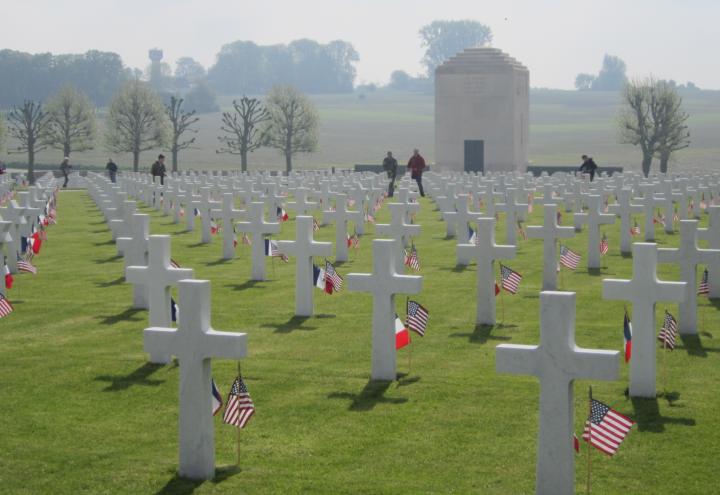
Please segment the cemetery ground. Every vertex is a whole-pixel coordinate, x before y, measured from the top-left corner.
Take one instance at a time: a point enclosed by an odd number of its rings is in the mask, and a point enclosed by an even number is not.
[[[238,245],[234,261],[220,261],[221,242],[201,245],[199,228],[192,232],[147,207],[139,210],[152,216],[150,234],[172,234],[172,257],[183,267],[195,269],[195,278],[212,280],[212,325],[216,330],[248,332],[248,357],[242,361],[242,371],[257,412],[240,435],[240,468],[235,467],[237,430],[215,419],[217,477],[214,481],[194,482],[177,477],[178,366],[148,364],[141,331],[147,326],[147,311],[131,309],[131,286],[123,282],[123,266],[103,217],[85,192],[70,191],[59,194],[58,221],[36,262],[38,275],[19,274],[9,296],[17,310],[0,322],[0,485],[2,493],[286,493],[409,493],[530,493],[534,490],[539,390],[536,378],[495,373],[495,346],[501,343],[538,344],[542,241],[520,239],[517,258],[503,262],[523,275],[518,295],[503,294],[498,302],[498,326],[475,327],[475,265],[455,267],[455,239],[445,239],[445,229],[433,204],[423,197],[417,220],[423,232],[415,241],[422,266],[423,291],[415,298],[431,311],[426,337],[413,336],[411,370],[409,347],[399,351],[397,382],[370,382],[371,295],[345,291],[330,296],[315,291],[315,317],[294,318],[294,258],[287,264],[268,258],[268,281],[250,282],[250,248]],[[595,397],[638,422],[613,459],[592,449],[592,493],[709,493],[717,486],[720,445],[718,380],[720,376],[720,301],[700,297],[699,338],[682,339],[674,352],[658,353],[658,389],[663,394],[655,400],[627,399],[628,366],[623,363],[619,382],[592,382]],[[565,243],[584,257],[575,273],[562,268],[561,289],[577,292],[576,342],[581,348],[622,349],[623,301],[602,301],[602,278],[632,278],[632,258],[618,255],[619,225],[604,227],[611,247],[600,271],[586,271],[586,231]],[[358,251],[351,250],[349,262],[337,264],[340,274],[372,271],[371,242],[375,228],[369,226]],[[238,366],[234,361],[213,360],[213,376],[225,400]],[[575,430],[579,436],[587,413],[588,381],[575,382]],[[577,493],[584,493],[587,446],[583,443],[575,468]],[[656,229],[660,247],[677,246],[680,237]],[[659,265],[658,277],[677,281],[679,270],[671,265]],[[292,217],[275,239],[295,239]],[[525,225],[542,224],[542,208],[536,207]],[[666,308],[677,316],[677,305],[657,305],[658,327]],[[318,240],[334,240],[333,226],[315,233]],[[390,220],[387,206],[378,212],[378,224]],[[398,313],[404,315],[405,297],[396,297]],[[501,217],[496,240],[503,243],[505,235]],[[571,225],[571,215],[563,212],[563,225]]]

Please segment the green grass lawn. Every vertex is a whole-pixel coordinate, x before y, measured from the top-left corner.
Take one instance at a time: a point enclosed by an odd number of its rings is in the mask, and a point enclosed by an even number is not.
[[[444,238],[445,231],[432,204],[424,198],[417,220],[423,230],[416,243],[421,261],[424,291],[416,298],[431,311],[427,337],[414,339],[410,374],[407,348],[398,352],[399,382],[369,382],[371,296],[344,291],[330,297],[316,290],[316,316],[305,320],[293,319],[294,260],[268,267],[269,281],[250,283],[249,247],[240,248],[236,260],[220,262],[221,242],[201,246],[199,231],[191,232],[152,211],[151,233],[173,233],[173,257],[184,267],[194,267],[196,278],[212,280],[212,323],[217,330],[248,332],[249,355],[242,363],[243,374],[258,411],[241,435],[241,465],[235,469],[236,430],[215,417],[217,480],[200,484],[177,478],[178,366],[149,365],[142,350],[142,330],[147,324],[147,312],[131,310],[131,287],[122,281],[123,267],[101,215],[85,192],[61,192],[57,219],[37,261],[39,275],[19,274],[9,295],[17,311],[0,322],[0,492],[16,494],[273,493],[373,494],[466,493],[518,494],[534,492],[539,387],[535,378],[495,374],[495,346],[501,343],[533,344],[539,341],[539,298],[542,243],[538,240],[521,241],[517,258],[506,263],[524,275],[518,295],[503,294],[505,321],[494,328],[475,327],[475,270],[455,268],[455,242]],[[681,341],[678,350],[659,357],[658,389],[668,393],[654,401],[625,399],[628,366],[622,363],[620,381],[592,383],[595,397],[639,422],[613,459],[593,451],[593,494],[706,494],[717,490],[720,451],[718,378],[720,371],[718,302],[701,298],[700,338]],[[618,255],[619,226],[605,228],[611,246],[599,274],[563,271],[563,289],[577,292],[576,340],[583,347],[621,350],[623,302],[601,300],[602,278],[630,278],[632,260]],[[337,267],[341,274],[370,271],[372,227],[351,260]],[[212,374],[225,396],[237,370],[235,362],[215,359]],[[575,429],[580,433],[587,408],[587,381],[575,383]],[[576,463],[577,491],[585,493],[585,445]],[[664,264],[658,274],[662,279],[677,280],[678,269]],[[586,253],[584,233],[566,243],[574,250]],[[679,236],[656,232],[663,246],[677,245]],[[284,224],[280,238],[294,238],[294,222]],[[542,208],[535,208],[528,225],[542,222]],[[333,227],[323,227],[317,237],[332,240]],[[378,221],[389,220],[388,209],[382,208]],[[503,225],[498,226],[498,241],[504,240]],[[659,326],[665,304],[657,307]],[[397,297],[399,314],[406,298]],[[677,316],[675,304],[666,307]]]

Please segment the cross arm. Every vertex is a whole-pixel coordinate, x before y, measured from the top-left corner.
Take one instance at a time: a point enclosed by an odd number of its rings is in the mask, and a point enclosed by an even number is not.
[[[618,380],[619,370],[619,352],[615,351],[591,349],[587,349],[574,346],[572,353],[571,364],[572,368],[570,371],[576,379],[614,380]]]
[[[501,373],[532,375],[538,375],[538,359],[537,361],[538,346],[507,344],[502,344],[496,347],[496,372]]]
[[[676,262],[680,260],[680,250],[676,248],[658,248],[657,253],[658,263],[671,263]]]
[[[614,300],[633,300],[636,290],[631,280],[615,279],[604,279],[602,282],[602,295],[603,299]]]
[[[125,275],[126,281],[132,284],[143,284],[147,282],[149,270],[148,266],[131,266],[126,268]]]
[[[392,278],[397,282],[397,292],[400,293],[411,294],[415,294],[419,293],[422,289],[422,283],[423,277],[415,275],[398,275]]]
[[[654,290],[658,301],[677,302],[684,302],[686,298],[686,290],[687,282],[663,282],[658,284]]]
[[[181,280],[186,279],[192,279],[194,275],[193,269],[181,268],[169,268],[167,271],[167,281],[170,283],[175,283]]]
[[[367,292],[371,292],[374,284],[374,278],[371,274],[359,273],[351,273],[347,275],[347,287],[349,291]]]
[[[226,359],[240,359],[246,357],[247,353],[247,333],[222,332],[209,329],[204,336],[203,349],[205,357],[210,357]]]

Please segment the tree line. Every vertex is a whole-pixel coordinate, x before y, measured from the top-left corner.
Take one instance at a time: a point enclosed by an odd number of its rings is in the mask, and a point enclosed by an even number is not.
[[[301,92],[289,85],[278,85],[271,88],[264,99],[245,96],[233,101],[233,109],[223,113],[217,153],[239,154],[242,171],[247,171],[249,154],[261,147],[276,148],[285,159],[287,172],[292,171],[292,159],[296,154],[316,151],[318,141],[319,116],[314,104]],[[111,152],[131,153],[133,157],[133,171],[139,171],[141,153],[154,149],[162,149],[171,153],[172,170],[177,172],[180,152],[195,143],[196,125],[200,119],[194,109],[188,109],[183,98],[172,95],[166,103],[145,81],[133,80],[125,83],[111,100],[102,137],[104,148]],[[45,103],[27,99],[8,112],[6,124],[0,114],[0,151],[8,134],[15,141],[7,152],[26,154],[28,164],[27,175],[30,182],[34,182],[35,154],[48,148],[60,149],[65,157],[94,148],[99,140],[96,110],[88,95],[76,87],[67,85],[63,87]]]

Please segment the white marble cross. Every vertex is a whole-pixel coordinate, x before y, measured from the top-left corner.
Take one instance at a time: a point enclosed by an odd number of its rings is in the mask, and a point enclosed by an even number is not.
[[[609,211],[614,214],[620,216],[620,252],[624,254],[631,254],[632,237],[630,230],[632,227],[630,222],[632,213],[639,213],[643,211],[643,206],[632,203],[631,192],[631,188],[622,188],[617,191],[618,203],[610,206]]]
[[[149,241],[148,266],[130,266],[126,268],[126,280],[132,284],[138,284],[147,288],[149,315],[149,325],[155,327],[171,327],[171,302],[170,289],[180,280],[193,278],[193,270],[176,268],[171,266],[171,237],[167,235],[151,235]],[[172,356],[163,354],[157,355],[150,354],[150,362],[164,364],[170,362]]]
[[[133,214],[130,228],[130,237],[121,237],[116,240],[121,249],[124,257],[124,267],[126,271],[129,266],[146,266],[148,258],[147,255],[148,249],[149,227],[149,215],[145,214]],[[147,286],[136,283],[133,286],[133,308],[138,309],[148,309],[148,295]]]
[[[245,210],[236,209],[234,206],[235,199],[233,193],[223,193],[222,208],[218,210],[212,210],[212,213],[222,220],[222,230],[223,246],[222,259],[228,260],[233,259],[235,252],[235,248],[234,243],[235,239],[234,228],[235,221],[240,219],[245,213]]]
[[[456,223],[457,227],[456,231],[457,235],[458,245],[468,244],[470,239],[468,224],[475,221],[483,215],[482,213],[469,211],[469,198],[467,194],[458,194],[455,203],[455,208],[456,212],[453,219]],[[465,250],[457,250],[456,257],[456,261],[458,265],[468,265],[471,259],[465,255]]]
[[[477,244],[457,244],[458,257],[461,253],[466,259],[477,259],[477,297],[476,324],[494,325],[496,321],[495,306],[495,281],[494,260],[499,259],[511,259],[515,257],[516,246],[512,245],[499,245],[495,243],[495,218],[483,218],[476,220],[478,229],[476,234],[477,238]]]
[[[220,203],[212,200],[210,195],[211,191],[211,187],[203,187],[201,190],[201,199],[198,208],[201,214],[201,243],[206,244],[212,242],[211,223],[213,211]]]
[[[347,196],[344,194],[334,194],[335,204],[335,211],[327,210],[323,212],[323,223],[335,222],[335,261],[348,261],[348,256],[347,236],[348,234],[348,222],[352,221],[356,224],[364,222],[364,213],[358,210],[356,211],[347,210]]]
[[[303,187],[298,187],[294,193],[295,202],[287,202],[287,208],[293,210],[296,216],[306,215],[310,211],[317,209],[319,203],[307,200],[310,189]]]
[[[10,239],[5,248],[7,252],[7,262],[8,268],[12,274],[18,273],[17,260],[17,256],[21,248],[21,228],[27,223],[25,214],[26,208],[20,207],[16,201],[11,199],[7,203],[5,207],[0,207],[0,216],[4,221],[8,221],[12,224],[9,230]]]
[[[573,383],[575,379],[617,380],[619,372],[618,351],[587,349],[578,347],[575,343],[576,294],[571,292],[544,291],[540,293],[541,313],[540,346],[502,344],[496,348],[496,372],[538,376],[540,383],[540,423],[538,437],[536,475],[536,493],[542,495],[570,495],[575,493],[574,454],[572,445],[574,413],[573,408]]]
[[[495,205],[496,210],[503,211],[506,215],[505,221],[506,233],[506,243],[508,244],[517,245],[517,226],[518,222],[524,219],[527,213],[528,205],[527,203],[518,203],[516,199],[516,194],[517,190],[513,188],[506,188],[506,199],[505,203],[500,203]]]
[[[708,228],[698,228],[698,238],[702,240],[708,241],[708,247],[711,249],[720,249],[720,206],[716,205],[710,205],[707,209],[709,217]],[[716,262],[706,264],[709,272],[709,298],[720,298],[720,263]]]
[[[653,242],[655,238],[655,232],[654,218],[655,220],[654,210],[656,206],[663,206],[664,200],[655,196],[654,191],[655,187],[654,184],[643,184],[641,187],[643,194],[642,203],[645,221],[645,242]]]
[[[652,243],[633,243],[633,280],[603,279],[603,298],[613,300],[626,300],[632,303],[632,354],[630,365],[630,395],[636,397],[654,398],[656,394],[656,346],[655,305],[659,301],[680,302],[685,298],[685,283],[661,281],[657,278],[656,271],[658,256],[657,244]]]
[[[697,335],[697,264],[711,265],[720,263],[720,249],[699,249],[697,242],[698,220],[680,220],[680,244],[679,248],[662,248],[658,250],[658,259],[660,263],[677,263],[680,268],[680,280],[687,283],[684,301],[679,304],[678,328],[680,335]]]
[[[396,268],[399,274],[404,272],[404,254],[403,249],[411,244],[410,239],[411,237],[420,235],[420,226],[415,224],[409,224],[405,222],[406,211],[414,212],[419,211],[420,205],[416,203],[389,203],[388,207],[391,213],[391,224],[376,224],[375,228],[376,236],[382,236],[391,238],[395,244],[393,250],[396,261]]]
[[[240,359],[247,355],[247,336],[243,333],[218,332],[211,327],[210,282],[205,280],[183,280],[178,283],[179,301],[179,328],[152,327],[144,329],[144,350],[151,354],[169,354],[177,356],[180,370],[179,455],[179,475],[191,479],[213,479],[215,474],[214,427],[211,406],[211,358]]]
[[[313,239],[313,216],[297,216],[295,220],[296,224],[296,241],[278,240],[278,247],[281,252],[296,257],[295,313],[296,316],[312,316],[314,308],[313,303],[314,286],[313,281],[313,256],[330,256],[332,252],[332,244],[328,242],[318,242]]]
[[[264,234],[279,233],[281,228],[279,222],[266,222],[264,219],[264,202],[251,202],[248,208],[247,221],[236,223],[236,229],[240,232],[250,233],[252,237],[252,280],[260,281],[265,280],[265,257]]]
[[[587,266],[589,269],[600,268],[600,226],[604,224],[614,224],[615,220],[615,215],[611,214],[600,213],[600,205],[601,195],[587,195],[588,213],[574,213],[575,220],[579,225],[588,224],[588,261]]]
[[[347,274],[348,291],[370,292],[373,298],[372,335],[372,368],[371,379],[376,380],[396,380],[396,354],[394,325],[396,308],[394,298],[396,293],[415,294],[420,293],[422,286],[422,276],[399,275],[396,266],[396,258],[392,251],[397,247],[394,240],[375,239],[372,244],[373,258],[373,274],[357,273]]]
[[[558,226],[557,221],[557,204],[544,204],[544,226],[527,226],[527,236],[530,238],[543,238],[543,290],[557,290],[557,239],[574,237],[575,233],[573,227],[566,227]]]

